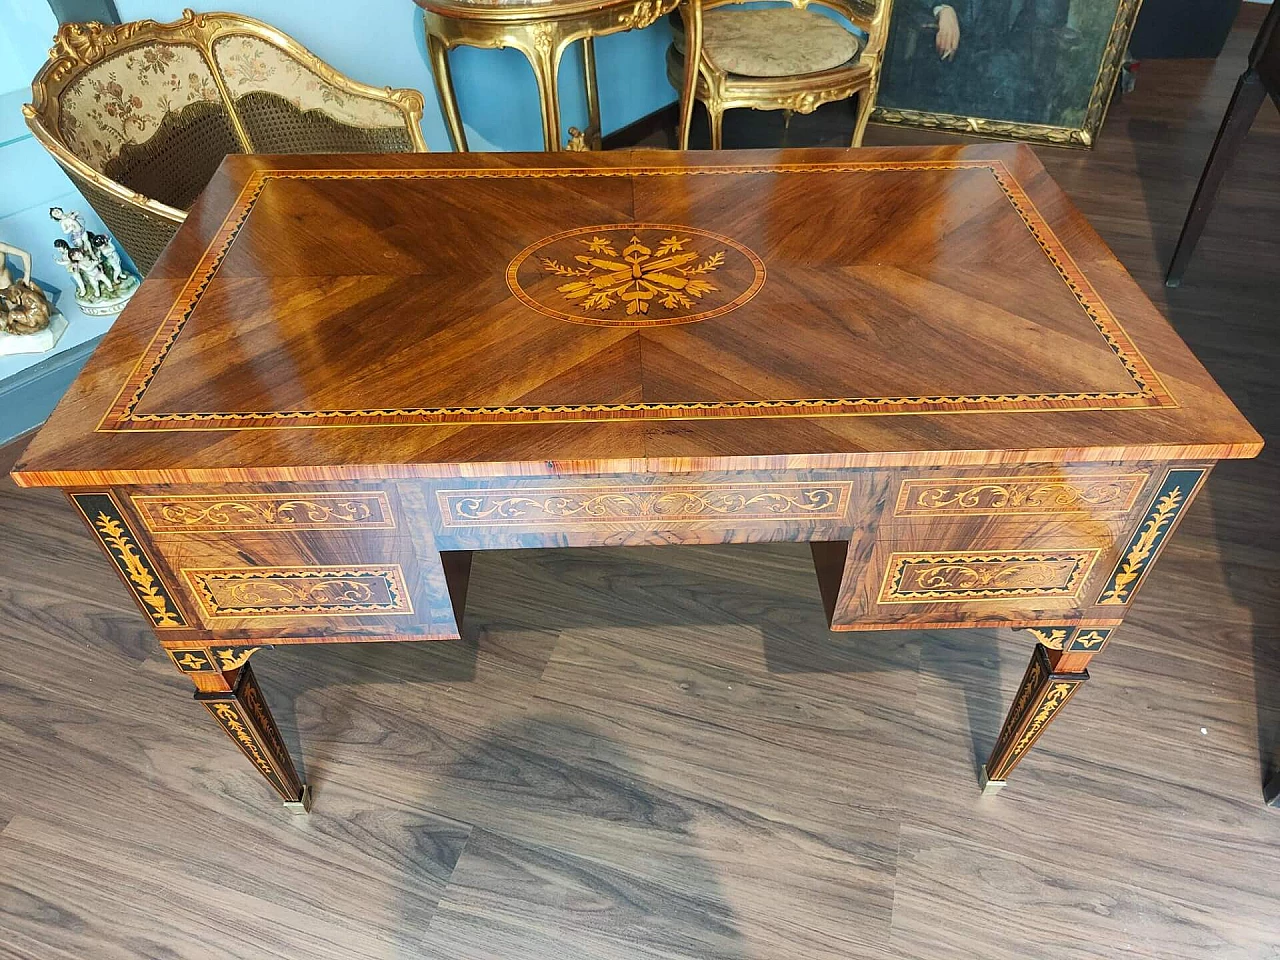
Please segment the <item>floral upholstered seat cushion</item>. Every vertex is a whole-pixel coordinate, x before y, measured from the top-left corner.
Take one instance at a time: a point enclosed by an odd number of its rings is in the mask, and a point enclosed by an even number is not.
[[[750,9],[727,7],[708,11],[703,20],[703,52],[717,68],[731,74],[752,77],[780,77],[804,75],[834,68],[855,60],[860,50],[859,37],[835,21],[819,13],[798,8]],[[678,50],[684,54],[683,33],[677,33],[676,44]]]

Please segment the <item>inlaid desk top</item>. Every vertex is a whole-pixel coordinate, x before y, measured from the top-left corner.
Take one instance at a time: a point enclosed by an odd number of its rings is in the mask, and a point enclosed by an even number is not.
[[[1022,684],[984,770],[989,784],[1001,784],[1087,677],[1217,459],[1256,455],[1262,442],[1024,146],[971,146],[894,150],[329,157],[228,157],[151,273],[14,471],[19,484],[62,486],[207,710],[285,801],[306,807],[307,795],[247,661],[275,644],[459,638],[473,550],[576,546],[808,541],[829,625],[836,630],[1014,626],[1037,641]]]
[[[1261,441],[1025,146],[676,153],[227,157],[184,226],[14,472],[23,485],[402,476],[541,474],[623,471],[1232,457],[1256,455]]]

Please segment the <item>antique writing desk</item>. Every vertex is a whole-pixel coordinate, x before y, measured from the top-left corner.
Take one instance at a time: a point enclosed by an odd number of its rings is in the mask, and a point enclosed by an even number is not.
[[[1256,455],[1261,441],[1025,147],[979,146],[892,150],[335,157],[229,157],[128,308],[14,471],[19,484],[62,486],[213,717],[289,803],[307,797],[248,664],[252,653],[275,644],[458,637],[472,550],[808,540],[833,630],[1010,626],[1028,628],[1032,659],[985,770],[998,785],[1081,685],[1216,459]]]

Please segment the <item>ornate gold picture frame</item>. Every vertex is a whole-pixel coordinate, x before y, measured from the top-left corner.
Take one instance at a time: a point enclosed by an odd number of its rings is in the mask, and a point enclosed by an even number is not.
[[[1141,0],[948,0],[896,0],[874,121],[996,138],[1092,147],[1105,119]]]

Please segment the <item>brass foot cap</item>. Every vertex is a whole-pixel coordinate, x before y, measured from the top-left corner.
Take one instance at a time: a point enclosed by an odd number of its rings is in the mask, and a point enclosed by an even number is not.
[[[283,805],[289,812],[300,815],[309,813],[311,806],[311,791],[309,785],[304,785],[301,797],[298,801],[285,801]]]
[[[986,765],[984,764],[981,769],[980,781],[983,795],[992,795],[999,792],[1006,785],[1007,781],[1003,780],[993,780],[988,777]]]

